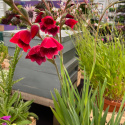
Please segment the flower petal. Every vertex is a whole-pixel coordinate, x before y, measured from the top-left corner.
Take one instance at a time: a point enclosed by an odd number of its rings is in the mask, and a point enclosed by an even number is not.
[[[25,52],[29,51],[27,50],[31,48],[29,44],[25,44],[23,41],[19,40],[18,45],[18,46],[24,50],[24,52]]]
[[[17,32],[10,40],[10,42],[17,44],[19,39],[19,32]]]
[[[40,58],[36,58],[36,60],[37,64],[41,65],[43,63],[41,62],[46,62],[46,58],[44,57],[38,57]]]
[[[7,123],[2,123],[2,125],[7,125]]]
[[[5,120],[10,121],[11,116],[4,116],[0,118],[1,119]]]
[[[35,37],[39,30],[39,26],[37,25],[32,25],[31,28],[31,38],[33,39]]]
[[[41,12],[40,12],[36,18],[35,23],[40,23],[42,18],[42,15],[45,13]]]
[[[47,28],[41,23],[40,24],[40,30],[46,33]]]
[[[73,19],[75,17],[69,14],[68,15],[67,13],[66,18],[72,18]]]
[[[57,21],[53,21],[55,20],[50,16],[47,16],[43,18],[42,17],[41,21],[44,26],[48,28],[46,29],[50,29],[55,26],[56,22]]]
[[[31,35],[30,31],[26,30],[22,30],[21,32],[20,30],[20,36],[19,37],[25,44],[29,44],[31,40]]]
[[[41,46],[40,51],[40,52],[42,56],[45,56],[49,59],[51,59],[55,56],[53,55],[57,55],[59,53],[57,52],[63,49],[63,47],[58,41],[51,37],[46,37],[42,42],[40,46]]]
[[[37,53],[39,53],[40,49],[40,45],[38,45],[33,47],[32,47],[29,52],[28,55],[33,55]]]
[[[52,28],[47,30],[48,34],[52,34],[54,37],[59,31],[59,26],[54,25],[56,26]]]
[[[52,41],[56,44],[58,51],[61,51],[63,49],[63,45],[61,44],[55,39],[51,37],[50,36],[51,40],[54,40]]]
[[[53,48],[57,47],[57,46],[52,37],[46,37],[43,41],[42,40],[41,47],[48,48]],[[57,40],[57,42],[58,42],[58,41]]]
[[[47,58],[50,59],[51,59],[55,56],[53,55],[57,55],[58,53],[58,49],[56,48],[50,48],[50,50],[49,48],[47,52],[46,49],[44,50]]]
[[[40,49],[38,48],[40,48],[38,44],[37,46],[35,46],[32,48],[31,49],[25,58],[27,59],[31,59],[32,62],[36,61],[39,65],[41,65],[43,61],[44,63],[46,60],[45,56],[41,56],[40,51]]]
[[[65,24],[73,29],[74,25],[79,21],[77,21],[73,19],[69,19],[65,21]]]

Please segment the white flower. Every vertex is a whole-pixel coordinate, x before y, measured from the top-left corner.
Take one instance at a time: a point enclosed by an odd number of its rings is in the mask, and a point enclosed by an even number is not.
[[[55,20],[58,22],[60,22],[61,17],[59,17]]]
[[[63,11],[64,10],[65,6],[64,2],[61,2],[60,7]]]
[[[58,11],[58,8],[53,7],[52,10],[52,11],[56,12],[54,11]]]

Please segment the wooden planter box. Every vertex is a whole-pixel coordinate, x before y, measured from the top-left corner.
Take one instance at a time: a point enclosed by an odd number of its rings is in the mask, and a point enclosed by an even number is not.
[[[30,94],[35,98],[38,97],[43,97],[48,99],[52,99],[50,91],[53,93],[54,93],[54,88],[56,88],[61,94],[61,87],[54,65],[47,61],[40,66],[35,62],[31,62],[29,59],[25,59],[25,57],[27,54],[28,53],[23,53],[23,55],[19,61],[16,68],[14,76],[15,81],[16,80],[20,78],[24,77],[24,79],[14,85],[13,88],[15,90],[19,90],[22,92]],[[75,49],[71,39],[72,38],[74,41],[73,36],[71,31],[69,31],[67,32],[71,34],[71,38],[69,36],[63,29],[62,31],[62,40],[64,48],[63,50],[64,60],[64,64],[69,73],[70,76],[73,83],[77,80],[77,73],[78,61],[76,60],[75,53]],[[13,56],[15,49],[15,44],[9,42],[11,34],[11,33],[15,33],[19,31],[15,30],[13,31],[4,31],[3,34],[3,41],[4,41],[6,46],[8,46],[9,53],[12,57]],[[41,41],[38,37],[36,37],[30,42],[31,47],[32,47],[37,44],[42,42]],[[56,57],[56,62],[59,69],[60,67],[60,61],[58,57]],[[45,34],[41,32],[41,35],[45,35]],[[27,97],[26,99],[33,99],[31,98]]]

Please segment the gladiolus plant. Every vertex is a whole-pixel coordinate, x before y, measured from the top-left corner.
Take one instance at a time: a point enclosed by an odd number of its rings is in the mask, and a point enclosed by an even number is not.
[[[22,30],[16,33],[9,41],[15,44],[20,48],[22,48],[24,52],[27,52],[27,56],[24,58],[29,59],[33,62],[35,62],[39,65],[43,64],[41,63],[48,61],[52,62],[56,67],[55,56],[59,55],[59,51],[62,59],[63,61],[63,53],[62,55],[63,46],[61,40],[61,29],[64,24],[73,29],[74,26],[78,21],[75,20],[74,17],[66,12],[67,7],[71,4],[70,1],[67,1],[65,5],[65,9],[62,10],[62,14],[60,19],[60,23],[58,27],[56,24],[57,23],[54,19],[49,7],[46,3],[47,2],[43,1],[45,3],[46,7],[49,10],[45,10],[45,12],[41,11],[38,15],[35,20],[35,22],[33,25],[32,23],[29,19],[29,17],[26,10],[22,8],[20,10],[15,6],[14,1],[11,5],[11,7],[17,11],[22,18],[24,18],[27,23],[28,26],[30,26],[30,29],[24,30]],[[41,44],[39,45],[37,45],[31,48],[30,45],[31,40],[35,37],[35,36],[39,36],[37,37],[41,38]],[[52,35],[53,37],[44,36],[46,37],[44,39],[40,34],[40,30],[46,34]],[[56,69],[58,70],[57,67]],[[59,36],[58,34],[59,32]],[[57,72],[58,74],[58,71]],[[59,77],[59,74],[58,75]]]

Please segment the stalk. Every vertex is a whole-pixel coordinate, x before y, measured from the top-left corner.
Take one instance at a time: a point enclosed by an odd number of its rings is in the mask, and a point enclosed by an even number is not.
[[[21,48],[20,49],[17,45],[16,47],[13,59],[10,67],[9,68],[9,75],[8,88],[8,99],[10,97],[12,89],[13,82],[13,78],[16,66],[17,62],[18,64],[19,57],[18,57],[20,52]]]
[[[27,21],[30,26],[32,25],[32,24],[27,17],[23,15],[19,9],[17,7],[13,1],[13,5],[12,3],[14,9]]]
[[[59,80],[62,85],[62,82],[59,72],[57,65],[54,59],[53,58],[53,63],[56,69]]]

